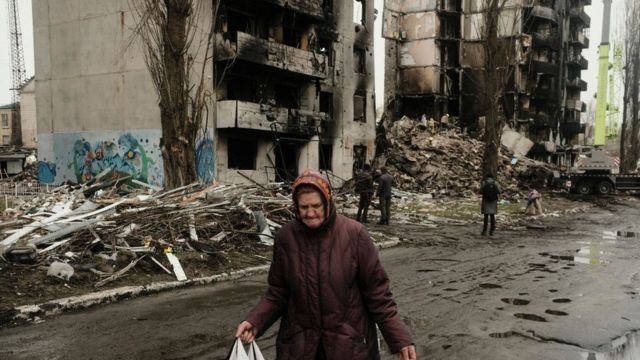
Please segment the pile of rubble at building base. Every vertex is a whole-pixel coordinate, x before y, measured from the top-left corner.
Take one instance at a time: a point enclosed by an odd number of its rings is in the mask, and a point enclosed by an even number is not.
[[[376,159],[376,165],[385,164],[395,180],[399,189],[438,196],[471,197],[478,193],[482,177],[481,171],[484,143],[465,134],[460,134],[457,129],[431,131],[422,123],[403,117],[386,129],[386,154]],[[508,197],[521,193],[525,187],[545,187],[557,169],[553,165],[526,158],[515,158],[503,148],[499,157],[498,180],[502,187],[504,195]]]
[[[81,278],[100,288],[132,272],[145,271],[184,281],[188,276],[200,275],[205,276],[218,271],[265,263],[271,251],[272,235],[280,226],[292,218],[290,197],[285,195],[280,184],[261,187],[250,185],[195,184],[172,190],[155,189],[145,184],[128,181],[116,179],[86,185],[60,186],[45,194],[5,211],[3,221],[0,225],[3,239],[0,243],[0,278],[5,277],[2,271],[13,267],[23,274],[26,266],[33,271],[45,272],[56,281],[73,283],[74,279]],[[208,274],[198,274],[199,268],[190,269],[192,261],[210,270]]]

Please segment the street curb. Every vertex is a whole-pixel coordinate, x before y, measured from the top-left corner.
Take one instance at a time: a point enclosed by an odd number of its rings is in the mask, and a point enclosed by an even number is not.
[[[99,291],[88,294],[58,299],[39,304],[16,306],[13,311],[13,321],[26,322],[38,321],[43,318],[60,314],[69,311],[85,309],[99,305],[113,303],[123,300],[149,295],[166,291],[194,286],[206,285],[221,282],[235,280],[246,277],[266,273],[271,265],[261,265],[236,271],[182,281],[159,282],[141,286],[128,286]],[[401,240],[392,240],[383,242],[375,243],[376,247],[381,250],[399,245]]]

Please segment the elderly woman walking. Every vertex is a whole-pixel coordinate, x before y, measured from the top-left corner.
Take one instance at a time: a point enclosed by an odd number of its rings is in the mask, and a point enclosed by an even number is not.
[[[389,288],[389,279],[380,261],[377,251],[364,225],[336,213],[328,181],[319,173],[308,170],[294,181],[292,195],[298,218],[281,228],[276,237],[273,252],[273,260],[269,271],[267,292],[257,305],[237,328],[236,335],[247,343],[264,333],[277,319],[281,318],[276,344],[277,359],[342,360],[371,360],[380,359],[376,327],[377,323],[392,352],[398,354],[398,359],[409,360],[416,359],[415,347],[405,325],[401,319]]]

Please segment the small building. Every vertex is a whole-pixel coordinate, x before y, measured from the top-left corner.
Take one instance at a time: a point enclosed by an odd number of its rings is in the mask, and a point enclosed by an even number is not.
[[[20,98],[20,115],[22,138],[22,148],[33,149],[37,148],[37,125],[36,108],[35,85],[35,78],[31,77],[19,88]]]
[[[0,105],[0,146],[8,146],[11,144],[12,126],[14,115],[14,110],[15,104],[9,104],[5,105]]]

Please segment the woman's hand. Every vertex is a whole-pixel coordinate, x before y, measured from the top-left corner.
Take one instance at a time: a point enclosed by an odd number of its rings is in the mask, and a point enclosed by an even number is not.
[[[416,350],[414,345],[410,345],[403,348],[401,350],[398,354],[398,359],[403,360],[415,360],[417,359]]]
[[[238,326],[235,336],[236,338],[240,338],[244,343],[250,343],[254,340],[257,333],[257,329],[250,323],[246,321],[242,321]]]

